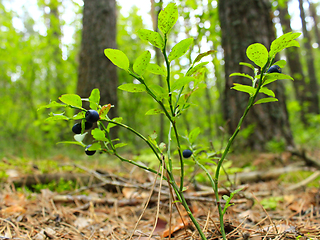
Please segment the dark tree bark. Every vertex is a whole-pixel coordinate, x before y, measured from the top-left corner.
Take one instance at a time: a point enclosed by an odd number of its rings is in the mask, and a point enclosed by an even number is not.
[[[299,51],[295,48],[286,48],[285,52],[291,76],[295,79],[293,84],[295,92],[296,97],[301,107],[300,118],[303,124],[307,126],[307,121],[306,114],[310,112],[309,108],[310,104],[308,100],[309,91],[309,87],[305,80],[305,76],[303,72],[302,65],[300,59]],[[291,18],[288,12],[288,7],[287,3],[281,4],[278,9],[279,11],[279,16],[282,27],[283,33],[292,32],[292,29],[290,23]]]
[[[303,0],[299,0],[300,16],[301,20],[304,39],[303,40],[304,45],[306,52],[306,57],[308,73],[310,90],[311,95],[310,96],[310,101],[309,111],[313,113],[318,114],[320,113],[319,104],[319,100],[318,95],[319,87],[317,81],[314,64],[314,59],[313,52],[311,44],[311,39],[308,31],[306,25],[305,14],[303,6]]]
[[[163,1],[161,0],[157,3],[156,4],[155,0],[150,0],[151,4],[151,14],[153,26],[153,30],[156,31],[158,31],[158,15],[162,9]],[[165,140],[164,128],[165,126],[164,115],[162,114],[160,114],[159,119],[160,117],[159,136],[159,142],[164,142]],[[159,65],[161,65],[162,54],[160,49],[156,47],[153,47],[153,48],[156,53],[156,63]],[[163,77],[160,75],[158,75],[159,85],[162,86],[163,86]]]
[[[228,77],[232,72],[242,72],[252,74],[248,68],[244,66],[240,66],[238,62],[250,62],[246,56],[246,50],[249,45],[253,43],[259,42],[263,44],[268,48],[275,37],[275,32],[271,17],[271,7],[269,0],[225,0],[219,2],[219,16],[221,24],[222,40],[222,46],[224,50],[225,64],[225,76],[226,80],[225,84],[224,97],[222,103],[225,122],[228,121],[228,130],[231,135],[236,128],[239,120],[243,113],[248,101],[248,95],[230,89],[234,82],[252,85],[245,78],[237,77]],[[288,114],[286,106],[284,87],[281,80],[271,84],[270,87],[275,93],[279,101],[275,103],[261,104],[253,107],[249,112],[243,124],[242,130],[250,126],[254,126],[253,130],[247,138],[237,138],[237,144],[241,143],[242,147],[248,147],[254,150],[265,150],[267,142],[273,139],[279,140],[283,139],[287,145],[294,145],[293,140],[288,120]]]
[[[318,43],[318,46],[320,46],[320,34],[318,25],[319,21],[318,20],[318,16],[316,12],[316,7],[315,3],[312,3],[308,0],[309,6],[309,10],[314,23],[314,30],[316,42]]]
[[[83,23],[82,38],[80,54],[79,73],[78,77],[77,92],[81,97],[89,97],[89,96],[93,88],[99,88],[101,96],[100,101],[101,105],[107,104],[109,103],[116,106],[110,110],[109,115],[110,119],[118,115],[116,110],[118,106],[117,92],[118,80],[116,66],[113,65],[110,60],[105,57],[104,52],[104,48],[116,48],[116,4],[115,0],[84,0],[83,17]],[[113,135],[116,136],[115,131]]]

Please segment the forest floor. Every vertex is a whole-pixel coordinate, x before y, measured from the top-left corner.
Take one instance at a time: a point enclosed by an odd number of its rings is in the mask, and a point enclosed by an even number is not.
[[[2,166],[6,166],[6,174],[10,176],[3,181],[0,193],[0,239],[131,239],[168,239],[171,231],[171,239],[201,239],[186,213],[178,203],[170,205],[168,185],[164,181],[160,192],[158,179],[153,190],[154,176],[145,172],[119,166],[104,168],[100,166],[75,164],[69,164],[68,168],[40,172],[38,162],[27,163],[30,169],[22,170],[21,166],[14,165],[4,157],[1,162]],[[242,188],[244,189],[232,199],[233,206],[229,207],[225,219],[225,229],[227,234],[227,239],[320,239],[320,199],[319,172],[315,168],[302,166],[304,170],[294,170],[286,168],[293,163],[297,167],[298,160],[287,154],[259,154],[251,157],[253,164],[261,166],[255,179],[246,179],[252,173],[246,173],[239,176],[240,181],[235,184],[228,184],[228,180],[224,181],[219,191],[221,195],[228,195],[231,190]],[[208,239],[220,239],[219,222],[217,210],[212,190],[203,184],[196,185],[187,182],[185,195],[191,210],[196,218]],[[276,175],[264,175],[271,169],[286,169]],[[249,156],[233,157],[234,162],[241,161]],[[64,164],[68,161],[62,157],[54,161]],[[307,177],[302,171],[308,172]],[[294,178],[295,182],[289,182]],[[145,209],[146,201],[148,205]]]

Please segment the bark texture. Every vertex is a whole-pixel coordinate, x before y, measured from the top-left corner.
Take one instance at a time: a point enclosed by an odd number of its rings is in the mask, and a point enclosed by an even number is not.
[[[320,113],[319,104],[319,100],[318,95],[319,87],[317,81],[315,69],[314,64],[314,59],[313,52],[311,44],[311,38],[309,33],[307,29],[306,18],[304,9],[303,5],[304,1],[303,0],[299,0],[300,17],[301,19],[303,34],[304,38],[303,41],[306,52],[306,57],[308,74],[310,90],[309,103],[309,111],[312,113],[318,114]]]
[[[245,109],[248,99],[248,95],[230,89],[234,83],[251,84],[249,79],[238,77],[229,77],[230,73],[239,72],[254,74],[247,67],[239,65],[239,62],[251,62],[246,56],[246,49],[250,44],[258,42],[263,44],[268,48],[275,37],[275,31],[273,23],[270,2],[266,0],[225,0],[219,2],[219,16],[221,24],[222,40],[222,46],[224,50],[225,64],[225,89],[223,95],[222,110],[223,108],[224,118],[228,123],[228,130],[231,135],[236,128],[237,124]],[[247,130],[247,135],[237,139],[237,143],[244,147],[248,147],[254,150],[265,150],[267,142],[273,139],[279,140],[283,139],[286,145],[294,145],[293,140],[288,120],[288,114],[286,106],[286,100],[283,83],[280,81],[271,84],[270,87],[275,93],[279,101],[275,103],[261,104],[253,107],[250,111],[243,125],[242,129],[246,128],[250,126],[252,131]]]
[[[308,102],[312,99],[307,98],[312,94],[308,94],[309,90],[309,86],[306,81],[305,76],[303,72],[302,65],[300,59],[299,51],[295,48],[289,48],[285,50],[287,61],[291,76],[295,79],[293,84],[297,101],[298,101],[300,106],[301,106],[300,117],[301,120],[304,125],[307,125],[307,121],[306,114],[310,111]],[[279,16],[282,27],[283,33],[292,32],[290,21],[290,16],[288,12],[288,7],[287,3],[282,4],[284,5],[279,6],[278,11],[279,9]]]
[[[83,23],[82,38],[80,54],[79,73],[78,78],[77,93],[82,97],[89,97],[89,96],[93,88],[99,88],[101,96],[100,103],[102,105],[110,103],[115,106],[109,113],[109,117],[112,118],[116,116],[118,104],[117,93],[118,80],[117,73],[117,68],[112,64],[110,60],[105,57],[104,52],[104,48],[116,48],[116,4],[115,0],[84,0],[83,17]]]

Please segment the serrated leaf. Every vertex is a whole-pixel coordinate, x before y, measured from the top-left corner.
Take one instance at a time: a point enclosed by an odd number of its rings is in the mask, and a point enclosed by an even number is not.
[[[202,62],[188,70],[188,73],[187,71],[186,76],[190,76],[196,72],[200,69],[204,67],[205,65],[209,63],[210,62]]]
[[[98,141],[108,141],[108,140],[105,135],[105,132],[102,130],[98,128],[94,128],[96,129],[91,130],[91,133],[94,139]]]
[[[167,34],[178,20],[178,12],[177,5],[174,3],[170,3],[162,10],[161,10],[158,16],[158,27],[162,33]]]
[[[234,76],[238,76],[245,77],[251,80],[252,81],[253,81],[253,77],[247,74],[243,73],[233,73],[229,75],[230,77]]]
[[[142,92],[146,91],[146,89],[144,85],[140,84],[128,83],[129,84],[124,84],[119,86],[118,88],[121,90],[131,92]]]
[[[261,86],[264,86],[277,80],[281,80],[286,79],[295,80],[290,76],[285,74],[279,73],[269,73],[265,75],[263,79],[263,85]]]
[[[280,60],[274,63],[273,64],[273,65],[277,65],[281,68],[285,67],[286,63],[286,61],[284,60]]]
[[[177,80],[173,83],[171,87],[171,91],[177,90],[182,88],[184,86],[192,81],[193,81],[197,80],[193,77],[189,77],[190,76],[186,77],[182,77]]]
[[[145,71],[150,61],[151,57],[151,53],[148,51],[146,51],[140,55],[136,60],[133,65],[133,71],[139,75],[142,75]]]
[[[100,90],[97,88],[96,88],[92,90],[90,96],[89,95],[90,108],[94,110],[97,110],[100,102]]]
[[[120,50],[116,49],[115,49],[108,48],[104,50],[104,52],[105,56],[115,65],[118,67],[127,71],[129,68],[129,60],[125,53]]]
[[[193,64],[194,64],[200,61],[202,58],[214,53],[218,51],[214,50],[209,50],[209,51],[202,53],[197,56],[193,62]]]
[[[190,143],[193,144],[198,136],[200,134],[201,130],[199,127],[197,127],[191,131],[188,136],[189,140]]]
[[[271,43],[269,55],[271,57],[273,57],[279,52],[286,48],[294,46],[296,47],[300,47],[299,43],[295,40],[295,39],[301,35],[301,33],[294,33],[290,32],[283,35],[276,39]]]
[[[76,94],[65,94],[61,96],[60,95],[59,100],[62,102],[68,105],[78,107],[82,107],[82,101],[80,96]]]
[[[162,50],[163,50],[164,46],[164,41],[160,34],[160,33],[153,31],[145,29],[141,29],[137,32],[140,38],[140,39],[145,40],[152,44],[154,46]]]
[[[259,43],[254,43],[256,44],[252,44],[247,48],[246,53],[247,57],[252,61],[258,66],[262,68],[267,63],[268,59],[268,51],[266,47],[263,44]]]
[[[44,108],[59,107],[66,107],[67,105],[60,103],[55,102],[57,101],[51,101],[50,103],[44,106],[42,106],[36,110],[38,111]]]
[[[152,109],[148,110],[145,114],[146,115],[155,115],[165,113],[160,109]]]
[[[171,63],[171,61],[180,57],[184,55],[188,50],[193,42],[193,38],[188,38],[186,39],[185,39],[176,44],[172,49],[168,57],[168,59]]]
[[[263,103],[275,102],[279,100],[277,98],[269,97],[267,98],[263,98],[256,101],[253,105],[255,105]]]
[[[232,89],[243,92],[250,94],[248,95],[253,95],[255,93],[256,89],[251,86],[247,85],[237,84],[239,83],[234,83],[234,86],[230,89]]]
[[[166,72],[163,68],[158,65],[154,63],[149,63],[149,65],[148,65],[146,70],[154,74],[165,76],[166,76]]]
[[[266,87],[262,87],[259,91],[259,93],[263,93],[271,97],[275,97],[275,93],[271,90]]]
[[[250,68],[254,71],[255,69],[253,65],[249,63],[244,62],[240,62],[239,65],[241,65],[246,66]]]

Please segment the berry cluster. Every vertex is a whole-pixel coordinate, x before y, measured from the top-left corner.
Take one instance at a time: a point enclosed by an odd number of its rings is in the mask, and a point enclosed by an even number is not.
[[[85,121],[86,119],[85,126],[85,130],[90,130],[88,129],[92,128],[93,124],[98,121],[100,117],[99,118],[99,113],[96,111],[91,109],[91,110],[86,111],[85,116]],[[77,123],[72,127],[72,131],[76,134],[81,134],[82,130],[81,122],[78,123]],[[91,147],[91,143],[90,145],[86,146],[85,151],[86,154],[92,156],[90,155],[94,155],[96,151],[94,150],[95,151],[87,150]]]

